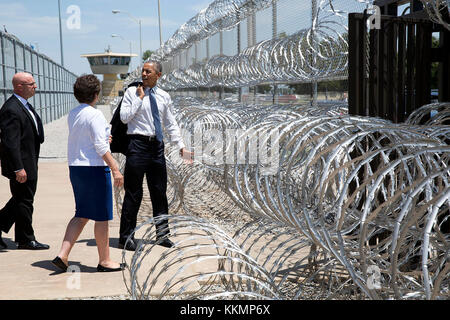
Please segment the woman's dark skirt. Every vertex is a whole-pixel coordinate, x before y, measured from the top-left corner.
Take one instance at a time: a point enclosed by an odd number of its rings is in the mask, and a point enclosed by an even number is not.
[[[113,205],[112,192],[111,173],[109,167],[95,166],[69,166],[70,178],[75,198],[76,208],[75,217],[90,219],[96,221],[107,221],[113,219]]]

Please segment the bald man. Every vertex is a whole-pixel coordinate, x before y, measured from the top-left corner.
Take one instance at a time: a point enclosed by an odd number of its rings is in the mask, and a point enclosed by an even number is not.
[[[13,95],[4,103],[0,110],[0,154],[2,175],[9,179],[12,197],[0,212],[0,249],[6,249],[7,246],[1,237],[2,232],[8,233],[13,224],[15,224],[15,240],[18,245],[17,249],[34,250],[42,250],[49,249],[48,245],[37,242],[32,225],[33,203],[37,185],[38,173],[38,162],[40,146],[44,141],[44,134],[41,119],[27,100],[35,95],[36,83],[32,75],[27,73],[16,73],[12,80],[14,91]]]

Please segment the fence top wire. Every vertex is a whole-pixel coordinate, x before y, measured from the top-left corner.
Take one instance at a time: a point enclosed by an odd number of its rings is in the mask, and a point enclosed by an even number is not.
[[[19,38],[12,34],[0,31],[0,38],[5,38],[10,40],[11,41],[24,47],[24,49],[29,51],[34,54],[52,63],[57,65],[60,68],[69,74],[75,77],[79,77],[76,74],[70,71],[63,66],[56,62],[52,59],[46,55],[35,50],[28,45],[21,41]],[[0,65],[2,63],[1,59],[0,61]]]
[[[218,32],[230,29],[234,27],[244,19],[256,12],[270,6],[277,1],[269,0],[217,0],[210,3],[208,7],[202,10],[195,16],[182,25],[166,43],[162,47],[158,49],[153,58],[160,60],[164,60],[167,56],[171,56],[182,50],[189,48],[195,43],[201,40],[205,39]]]

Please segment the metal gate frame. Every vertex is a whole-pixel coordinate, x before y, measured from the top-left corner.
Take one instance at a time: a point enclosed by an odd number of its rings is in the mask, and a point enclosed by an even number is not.
[[[390,120],[396,123],[403,122],[411,112],[431,101],[431,92],[430,83],[432,62],[440,62],[439,73],[439,101],[450,101],[450,32],[427,19],[412,17],[401,17],[381,15],[380,20],[380,29],[373,29],[367,32],[367,21],[369,17],[367,14],[349,13],[349,113],[354,115],[371,116]],[[440,32],[440,48],[432,48],[432,32]]]

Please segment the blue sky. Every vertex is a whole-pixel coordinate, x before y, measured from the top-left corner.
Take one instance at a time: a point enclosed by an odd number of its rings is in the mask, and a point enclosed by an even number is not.
[[[147,49],[156,50],[159,46],[158,9],[157,0],[61,0],[61,12],[65,67],[79,75],[83,73],[92,73],[86,58],[80,58],[81,54],[102,52],[110,45],[112,51],[128,53],[131,41],[133,53],[139,54],[139,26],[125,14],[113,14],[111,10],[120,10],[128,12],[134,17],[142,20],[142,42],[143,52]],[[60,59],[59,25],[58,12],[58,0],[18,0],[12,1],[0,0],[0,27],[3,32],[3,25],[5,25],[8,32],[14,34],[23,42],[37,47],[39,51],[59,63]],[[167,41],[180,26],[209,4],[211,0],[160,0],[163,42]],[[80,10],[79,29],[72,11],[66,12],[72,6],[77,6]],[[133,68],[137,66],[138,61],[136,56],[132,61]],[[118,37],[112,39],[111,34],[120,34],[125,40]],[[68,28],[67,21],[72,24],[73,28]]]

